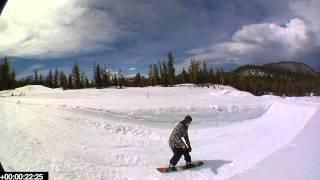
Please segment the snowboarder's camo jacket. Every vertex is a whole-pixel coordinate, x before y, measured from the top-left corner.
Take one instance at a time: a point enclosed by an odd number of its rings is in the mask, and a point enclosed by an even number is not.
[[[190,148],[190,143],[188,135],[188,127],[184,125],[184,124],[180,122],[174,129],[170,136],[169,141],[169,145],[171,149],[176,148],[183,148],[182,144],[181,143],[183,142],[182,139],[183,136],[186,142],[188,147]]]

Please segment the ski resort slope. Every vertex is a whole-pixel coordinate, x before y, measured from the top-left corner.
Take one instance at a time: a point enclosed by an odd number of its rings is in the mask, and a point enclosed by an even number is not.
[[[281,152],[292,144],[299,135],[303,134],[310,121],[316,121],[314,117],[319,117],[319,109],[320,101],[318,97],[284,98],[273,96],[256,97],[246,92],[242,92],[230,87],[224,86],[205,88],[197,88],[190,85],[166,88],[159,87],[116,89],[107,89],[99,90],[93,89],[64,91],[57,89],[48,89],[41,86],[27,86],[11,91],[0,92],[0,160],[6,171],[49,171],[50,179],[184,179],[238,179],[248,172],[255,174],[261,162],[266,161],[276,153]],[[189,134],[193,150],[191,154],[193,160],[203,160],[205,164],[202,168],[175,173],[163,174],[156,171],[157,167],[167,166],[172,153],[168,146],[168,138],[175,125],[185,117],[188,113],[194,118],[189,130]],[[258,176],[248,176],[254,179]],[[184,163],[182,158],[180,164]]]

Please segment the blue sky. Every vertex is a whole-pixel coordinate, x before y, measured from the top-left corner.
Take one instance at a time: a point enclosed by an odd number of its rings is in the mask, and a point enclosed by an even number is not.
[[[0,56],[7,55],[12,58],[12,66],[17,72],[19,77],[31,74],[35,68],[44,73],[51,69],[58,68],[67,72],[71,70],[72,65],[76,60],[91,76],[93,61],[116,71],[120,69],[130,75],[139,71],[146,73],[149,64],[157,63],[160,59],[164,59],[169,50],[174,52],[177,70],[186,66],[191,58],[195,58],[201,61],[205,61],[214,68],[223,67],[227,70],[246,64],[261,64],[279,61],[297,61],[306,63],[320,71],[320,32],[320,24],[318,20],[320,5],[319,0],[248,0],[244,1],[234,0],[164,0],[160,1],[150,0],[59,0],[55,1],[43,0],[31,0],[27,1],[9,0],[0,19]]]

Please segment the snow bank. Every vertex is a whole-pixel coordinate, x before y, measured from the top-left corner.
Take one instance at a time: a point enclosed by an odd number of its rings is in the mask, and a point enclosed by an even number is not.
[[[25,93],[27,95],[44,94],[56,93],[61,91],[61,89],[54,89],[46,87],[39,85],[28,85],[20,88],[16,88],[14,91],[14,92],[18,92]]]
[[[311,119],[304,130],[296,137],[292,141],[289,145],[283,148],[279,151],[269,156],[257,164],[256,166],[249,170],[230,178],[230,180],[252,180],[256,179],[263,180],[267,180],[271,179],[276,180],[299,180],[306,179],[315,180],[320,179],[319,166],[320,168],[320,157],[317,155],[320,150],[320,144],[319,140],[314,137],[320,137],[319,129],[320,127],[320,111],[318,110]]]
[[[222,95],[234,97],[239,97],[254,96],[251,93],[247,92],[240,91],[230,90],[222,90],[218,93],[212,93],[209,95],[215,96],[220,95],[220,96]]]
[[[53,89],[39,85],[28,85],[23,87],[17,88],[13,90],[0,91],[0,96],[22,96],[31,95],[48,94],[57,93],[63,91],[60,89]]]
[[[213,152],[213,156],[206,154],[199,154],[199,159],[220,159],[230,161],[230,165],[226,165],[220,168],[219,172],[216,176],[212,176],[211,179],[223,179],[242,172],[251,168],[257,163],[269,155],[287,145],[305,126],[308,121],[316,111],[318,107],[311,105],[306,106],[306,105],[284,101],[276,101],[264,115],[252,121],[247,121],[237,124],[232,124],[224,128],[212,128],[201,133],[205,134],[206,139],[203,138],[196,140],[201,143],[196,146],[202,147],[200,152]],[[211,143],[212,146],[206,146],[205,143]]]
[[[17,171],[49,171],[51,179],[222,179],[228,178],[252,168],[262,160],[289,144],[296,135],[301,132],[312,116],[319,108],[320,101],[314,98],[280,98],[272,96],[268,97],[242,96],[245,92],[229,89],[174,87],[167,88],[157,87],[143,88],[113,89],[97,90],[93,89],[64,91],[57,93],[46,93],[52,90],[38,89],[29,90],[32,92],[47,92],[30,96],[0,98],[0,160],[5,169]],[[203,160],[205,165],[197,170],[185,171],[181,173],[161,174],[156,171],[156,167],[167,166],[172,153],[168,146],[168,138],[175,124],[184,118],[187,113],[192,115],[194,120],[190,127],[189,134],[193,148],[192,155],[193,160]]]
[[[192,88],[186,87],[158,87],[138,88],[116,89],[104,89],[98,90],[94,89],[74,90],[62,91],[53,95],[56,90],[42,87],[43,88],[28,86],[19,89],[33,96],[26,96],[18,100],[14,98],[6,100],[14,103],[18,103],[32,105],[44,105],[52,107],[69,108],[75,108],[96,113],[102,113],[120,121],[128,121],[128,117],[137,123],[158,126],[160,125],[170,127],[174,123],[179,122],[187,113],[194,117],[194,124],[201,127],[204,122],[207,127],[214,126],[223,125],[234,122],[258,118],[267,111],[273,100],[266,99],[260,103],[259,98],[245,92],[240,91],[228,86],[219,86],[219,88],[196,87]],[[239,98],[239,102],[235,103],[234,100]]]

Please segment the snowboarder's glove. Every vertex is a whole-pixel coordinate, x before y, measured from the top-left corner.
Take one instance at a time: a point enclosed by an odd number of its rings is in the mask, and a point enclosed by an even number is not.
[[[185,144],[181,139],[179,142],[181,148],[183,149],[187,149],[186,145]]]
[[[188,151],[191,152],[192,150],[191,146],[189,149],[188,147]]]

